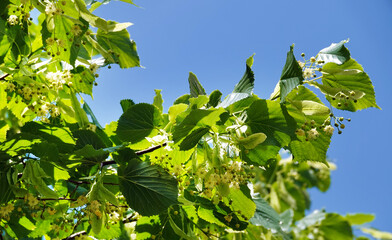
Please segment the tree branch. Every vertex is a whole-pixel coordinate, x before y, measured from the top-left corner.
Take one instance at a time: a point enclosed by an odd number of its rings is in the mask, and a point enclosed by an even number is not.
[[[163,147],[167,146],[167,143],[163,143],[162,145],[153,146],[153,147],[143,150],[135,152],[136,155],[141,155],[152,152]],[[109,161],[106,161],[101,163],[101,167],[105,166],[110,165],[116,164],[117,163],[113,160]]]
[[[8,73],[0,77],[0,81],[2,81],[3,80],[11,74]]]
[[[67,181],[73,183],[77,185],[86,184],[91,184],[91,182],[85,181],[78,181],[70,179],[66,180]],[[117,183],[107,183],[103,182],[103,184],[110,185],[120,185]]]
[[[84,231],[77,232],[72,234],[66,238],[62,239],[65,240],[69,240],[74,239],[79,236],[82,235],[86,235],[87,233],[87,232],[83,230]],[[122,220],[123,223],[126,223],[130,222],[130,219],[131,221],[133,217],[134,219],[135,215],[133,214],[127,218]]]
[[[51,200],[55,201],[62,200],[77,201],[77,199],[67,198],[63,197],[57,198],[39,198],[38,196],[37,200],[46,201],[53,201]],[[24,199],[26,198],[20,197],[15,198],[18,199]]]

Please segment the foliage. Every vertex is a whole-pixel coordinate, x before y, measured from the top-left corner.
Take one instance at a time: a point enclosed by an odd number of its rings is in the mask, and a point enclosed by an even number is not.
[[[351,56],[343,41],[321,50],[319,54],[303,62],[296,60],[293,45],[289,50],[280,80],[270,99],[261,99],[253,93],[255,78],[252,68],[253,56],[246,60],[244,75],[231,93],[222,100],[222,94],[218,89],[208,95],[194,73],[189,74],[190,93],[182,96],[164,114],[161,91],[157,89],[153,104],[135,103],[129,99],[121,100],[123,113],[118,120],[102,127],[87,104],[83,102],[83,94],[92,96],[98,69],[116,63],[122,68],[139,67],[139,61],[135,42],[131,40],[126,28],[132,24],[107,21],[93,14],[93,10],[110,1],[70,0],[1,0],[0,5],[0,172],[0,220],[1,238],[10,239],[84,239],[90,236],[100,239],[285,239],[354,239],[353,227],[357,227],[377,238],[392,239],[390,234],[362,226],[375,218],[371,214],[351,214],[344,216],[322,210],[305,215],[311,203],[306,189],[315,187],[324,192],[328,190],[330,183],[330,172],[335,166],[325,158],[335,128],[339,135],[350,120],[333,114],[333,108],[355,112],[359,110],[377,106],[372,83],[362,67]],[[333,107],[328,108],[308,86],[319,88]],[[33,23],[29,13],[34,9],[39,10],[38,24]],[[281,157],[289,152],[289,158]],[[122,1],[133,4],[130,0]]]

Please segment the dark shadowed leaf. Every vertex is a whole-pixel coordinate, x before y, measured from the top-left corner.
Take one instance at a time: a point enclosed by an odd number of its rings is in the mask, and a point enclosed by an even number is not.
[[[201,127],[194,130],[183,140],[179,146],[181,151],[182,150],[185,151],[190,149],[197,145],[197,144],[202,137],[207,133],[208,133],[210,128],[208,127]]]
[[[208,101],[207,107],[215,107],[220,103],[222,94],[219,90],[214,90],[209,96],[209,103]]]
[[[191,97],[195,98],[199,96],[200,95],[206,95],[206,93],[204,89],[198,80],[195,74],[191,72],[189,74],[188,82],[189,80],[190,93]]]
[[[173,177],[158,166],[143,162],[133,157],[129,162],[127,166],[121,166],[119,170],[119,178],[120,188],[127,202],[131,208],[143,215],[149,216],[158,214],[166,210],[170,206],[177,203],[178,191],[177,182]]]
[[[267,135],[266,141],[262,144],[269,145],[286,146],[290,140],[290,136],[294,134],[295,126],[293,126],[293,120],[286,112],[281,106],[278,102],[274,101],[266,100],[258,100],[253,102],[247,111],[248,117],[246,123],[251,129],[253,133],[261,132]]]
[[[122,108],[123,112],[126,112],[127,109],[132,106],[135,105],[134,101],[130,99],[124,99],[120,101],[120,104]]]
[[[162,119],[160,111],[153,105],[144,103],[140,103],[132,106],[127,109],[122,115],[119,120],[116,132],[120,140],[125,141],[129,141],[135,143],[142,140],[146,137],[158,126]]]
[[[280,92],[281,102],[284,102],[287,95],[296,87],[300,84],[301,84],[304,78],[303,77],[302,70],[299,64],[295,58],[293,51],[293,45],[292,47],[291,45],[290,50],[287,54],[286,62],[282,72],[279,84],[280,88]]]

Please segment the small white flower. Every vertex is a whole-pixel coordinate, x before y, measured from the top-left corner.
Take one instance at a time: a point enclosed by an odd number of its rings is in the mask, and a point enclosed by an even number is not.
[[[308,131],[307,130],[308,138],[312,140],[312,139],[316,139],[319,135],[319,133],[318,133],[316,128],[314,128],[312,129]]]
[[[305,79],[308,79],[312,77],[314,73],[314,69],[310,68],[305,68],[303,72],[303,75]]]
[[[8,19],[8,23],[11,25],[15,25],[18,24],[18,17],[15,15],[10,15]]]
[[[153,138],[146,137],[147,140],[152,143],[156,145],[161,145],[167,141],[168,140],[167,136],[161,135],[156,135],[158,136],[154,136]]]
[[[334,131],[334,128],[330,125],[326,126],[324,129],[324,133],[325,131],[328,135],[332,135]]]
[[[81,28],[79,27],[81,26],[74,24],[76,25],[73,25],[71,29],[71,33],[75,36],[79,36],[82,32]]]
[[[177,164],[173,167],[173,173],[177,176],[181,175],[181,174],[184,170],[181,165]]]
[[[92,73],[96,73],[97,69],[98,71],[99,65],[95,63],[94,63],[92,63],[89,68]]]
[[[296,132],[297,135],[300,136],[304,136],[305,135],[305,131],[302,129],[297,129]]]
[[[57,9],[57,8],[54,3],[51,2],[47,0],[45,1],[47,4],[45,9],[45,13],[48,15],[52,15],[56,14],[58,10]]]

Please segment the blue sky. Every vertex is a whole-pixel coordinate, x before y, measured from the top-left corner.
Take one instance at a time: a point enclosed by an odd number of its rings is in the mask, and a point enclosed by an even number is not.
[[[135,1],[139,8],[120,2],[113,2],[96,10],[97,15],[120,22],[130,21],[135,25],[129,28],[132,38],[136,41],[142,65],[146,68],[120,69],[114,66],[111,70],[103,69],[99,72],[98,85],[94,90],[94,101],[86,99],[102,124],[117,120],[122,112],[119,101],[127,97],[137,102],[152,102],[155,89],[161,89],[165,101],[164,106],[166,111],[177,97],[189,92],[187,79],[189,70],[194,72],[208,93],[217,89],[228,95],[241,77],[245,69],[245,61],[251,54],[256,53],[253,68],[256,80],[254,93],[263,98],[268,98],[279,78],[289,46],[294,42],[297,59],[302,51],[309,57],[317,54],[319,50],[341,40],[350,38],[350,42],[346,45],[355,59],[362,65],[371,78],[375,87],[377,103],[384,110],[370,109],[354,113],[342,112],[338,115],[352,117],[352,122],[348,124],[342,135],[334,135],[328,156],[336,162],[338,169],[332,173],[332,186],[326,194],[311,190],[312,209],[324,208],[328,211],[336,211],[342,214],[360,212],[373,213],[377,216],[372,226],[387,231],[392,231],[392,160],[390,151],[391,128],[388,121],[392,119],[390,92],[392,88],[390,69],[392,49],[392,0],[369,1],[361,0],[352,1],[344,0],[316,1],[272,1],[250,0],[243,1],[223,0],[175,0],[163,1],[159,0]]]

